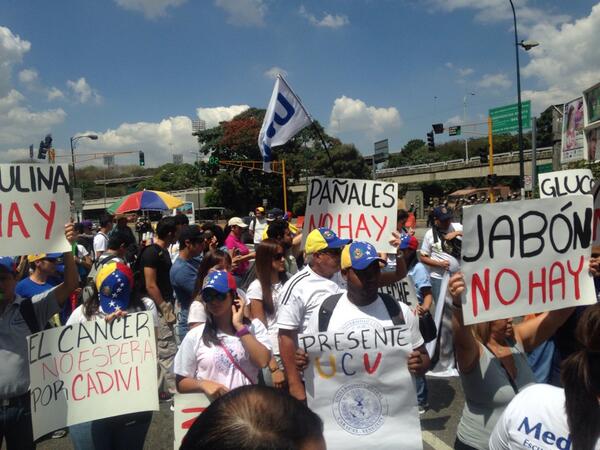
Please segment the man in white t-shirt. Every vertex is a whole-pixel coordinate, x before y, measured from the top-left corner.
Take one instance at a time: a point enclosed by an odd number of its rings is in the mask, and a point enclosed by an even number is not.
[[[305,392],[301,376],[295,364],[295,354],[297,346],[297,337],[299,333],[303,333],[314,310],[319,308],[323,300],[329,296],[337,293],[345,288],[345,283],[339,274],[341,249],[352,240],[346,239],[341,239],[331,230],[327,228],[318,228],[310,232],[306,239],[305,248],[307,265],[287,281],[280,296],[280,302],[277,314],[277,323],[280,355],[285,368],[290,394],[301,400],[305,400]]]
[[[251,221],[249,227],[249,232],[253,237],[253,241],[254,245],[258,245],[262,241],[263,237],[263,232],[267,225],[265,210],[263,207],[257,207],[255,211],[255,217]]]
[[[102,254],[106,251],[108,244],[108,234],[112,229],[113,225],[111,216],[103,216],[100,221],[100,229],[93,239],[94,260],[98,260]]]
[[[430,275],[434,300],[438,300],[441,283],[445,271],[455,272],[459,270],[459,260],[451,254],[453,250],[451,241],[456,238],[460,238],[456,242],[462,239],[462,224],[454,222],[452,222],[452,213],[444,206],[433,209],[434,225],[425,234],[420,251],[420,260],[428,270]]]
[[[314,230],[307,236],[305,246],[306,260],[307,266],[287,281],[284,287],[277,316],[277,324],[279,339],[280,353],[286,372],[290,393],[300,400],[305,400],[305,392],[301,376],[295,365],[295,354],[297,346],[297,335],[305,332],[309,320],[314,311],[318,309],[325,298],[346,289],[346,282],[340,272],[340,257],[342,248],[352,240],[346,239],[339,239],[333,231],[327,228],[319,228]],[[396,253],[397,262],[395,271],[382,274],[378,279],[379,287],[392,284],[406,276],[407,270],[402,250]]]
[[[407,305],[388,296],[385,300],[378,292],[381,274],[381,266],[386,264],[385,260],[379,257],[374,246],[365,242],[354,242],[344,247],[341,256],[341,274],[347,282],[347,292],[342,292],[337,301],[330,302],[326,299],[320,310],[314,313],[309,320],[305,333],[348,331],[354,328],[360,330],[365,328],[365,324],[377,329],[395,326],[397,320],[406,326],[406,339],[411,343],[413,351],[409,354],[407,363],[409,371],[414,375],[423,375],[429,367],[430,360],[420,333],[418,317],[413,313]],[[321,329],[323,325],[321,312],[324,308],[329,310],[327,316],[326,329]]]

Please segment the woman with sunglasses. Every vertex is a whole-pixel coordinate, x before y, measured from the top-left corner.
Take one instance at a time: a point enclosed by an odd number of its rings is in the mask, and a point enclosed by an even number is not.
[[[147,297],[143,297],[134,284],[134,274],[128,266],[120,262],[109,262],[98,271],[94,282],[95,295],[88,298],[85,302],[75,309],[67,321],[67,326],[88,321],[101,320],[111,321],[117,320],[130,313],[147,311],[151,314],[154,324],[158,324],[158,313],[153,301]],[[152,419],[152,411],[144,411],[99,419],[69,427],[72,442],[76,450],[92,449],[99,450],[128,450],[143,449],[146,435]]]
[[[271,357],[271,343],[266,329],[259,319],[255,319],[251,322],[244,317],[243,304],[236,294],[236,283],[231,273],[223,271],[214,271],[207,276],[207,281],[202,291],[202,298],[206,306],[207,314],[206,323],[192,329],[183,340],[175,359],[174,369],[176,376],[178,390],[182,393],[201,392],[213,398],[217,397],[239,386],[256,384],[259,370],[267,366]]]
[[[257,277],[250,285],[246,294],[250,301],[251,316],[258,319],[266,326],[270,337],[273,350],[273,356],[268,366],[270,374],[266,373],[266,383],[282,389],[285,384],[285,378],[280,361],[278,341],[278,329],[276,325],[276,315],[279,303],[281,290],[287,280],[285,252],[283,246],[273,239],[264,239],[256,248],[256,271]]]

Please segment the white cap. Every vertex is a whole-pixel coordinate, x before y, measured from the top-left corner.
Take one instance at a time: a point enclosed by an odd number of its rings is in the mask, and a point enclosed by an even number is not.
[[[244,223],[244,222],[241,218],[237,217],[232,217],[228,222],[228,226],[238,226],[243,228],[248,227],[248,225]]]

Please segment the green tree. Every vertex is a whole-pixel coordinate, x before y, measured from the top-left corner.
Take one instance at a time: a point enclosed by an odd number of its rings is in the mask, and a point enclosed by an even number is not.
[[[145,189],[151,190],[168,191],[193,188],[198,186],[197,171],[196,166],[189,164],[174,164],[170,163],[159,167],[158,171],[150,178],[139,183],[136,187],[140,190]]]

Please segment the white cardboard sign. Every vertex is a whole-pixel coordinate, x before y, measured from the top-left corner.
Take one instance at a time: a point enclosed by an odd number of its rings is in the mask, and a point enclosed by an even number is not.
[[[538,182],[540,194],[540,198],[560,197],[570,195],[584,195],[591,194],[594,182],[592,173],[590,169],[574,169],[545,173],[538,174]]]
[[[205,394],[199,393],[182,394],[178,393],[174,397],[174,450],[178,450],[187,432],[191,427],[198,416],[210,405],[211,401]]]
[[[380,252],[393,252],[397,250],[389,244],[393,232],[396,228],[398,189],[397,183],[365,180],[313,178],[310,183],[307,200],[307,204],[304,221],[302,247],[304,247],[307,235],[315,228],[324,227],[331,228],[339,237],[369,242]]]
[[[413,309],[418,305],[418,300],[416,290],[414,284],[410,278],[407,275],[406,277],[390,285],[387,285],[379,288],[379,293],[384,293],[390,295],[397,300],[405,304]]]
[[[64,226],[70,218],[69,181],[68,164],[0,164],[0,256],[9,256],[44,253],[65,252],[70,250],[70,246],[64,237]]]
[[[324,423],[324,435],[328,449],[360,449],[371,448],[375,442],[379,448],[422,449],[422,440],[414,385],[407,367],[407,357],[412,348],[409,329],[405,326],[384,328],[365,325],[362,329],[355,327],[338,332],[299,335],[299,347],[308,352],[309,366],[304,373],[308,406],[320,416]]]
[[[594,303],[596,299],[593,280],[588,270],[591,251],[593,200],[591,194],[485,205],[474,205],[464,210],[464,235],[470,238],[463,240],[461,268],[465,275],[466,289],[463,299],[463,316],[465,325]]]
[[[155,333],[151,313],[139,312],[109,323],[102,319],[54,328],[31,335],[27,338],[28,344],[31,387],[31,407],[34,439],[60,428],[97,419],[148,410],[158,410]]]

